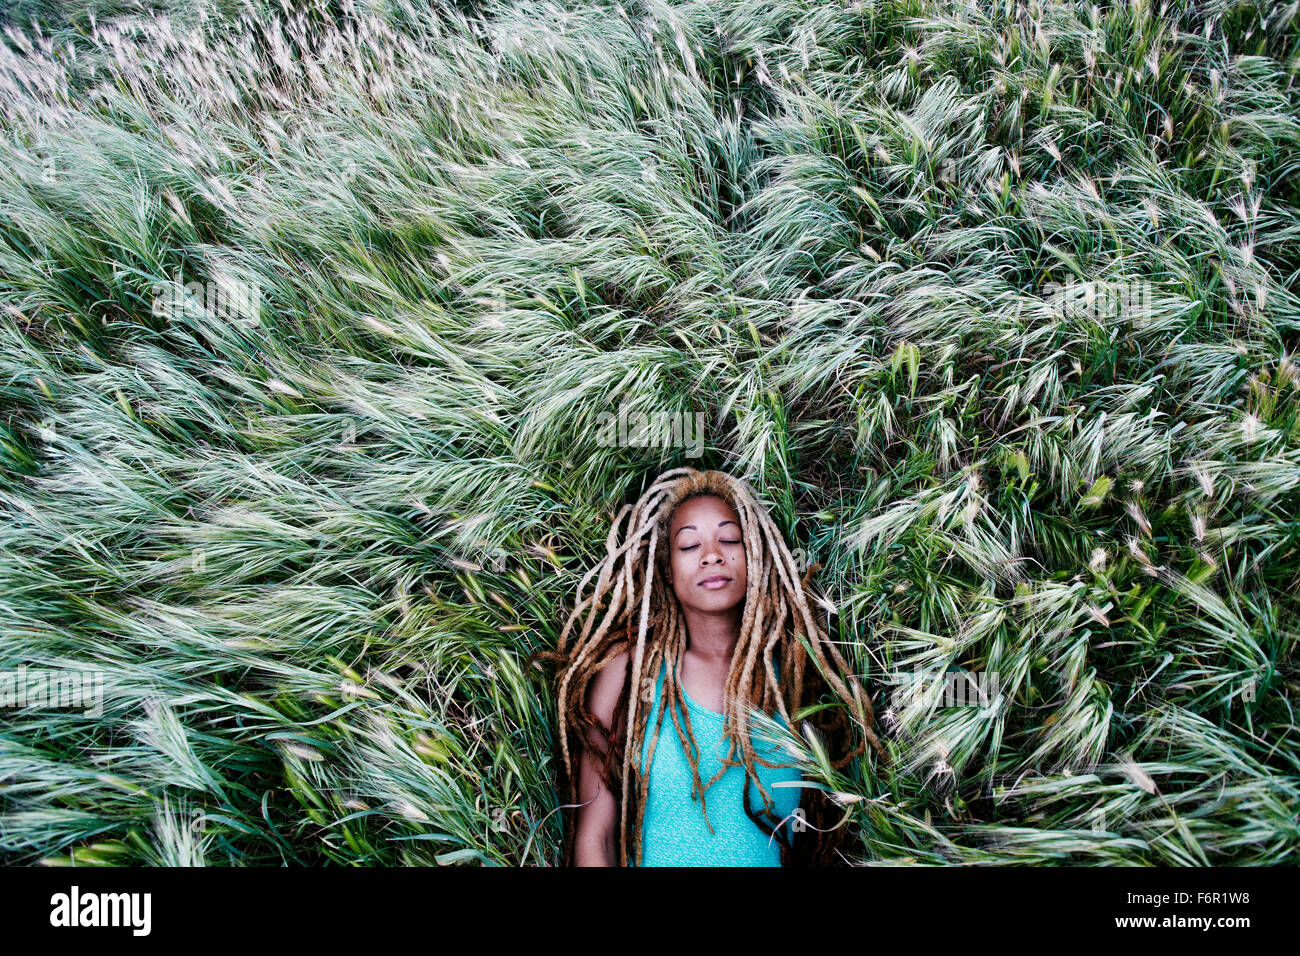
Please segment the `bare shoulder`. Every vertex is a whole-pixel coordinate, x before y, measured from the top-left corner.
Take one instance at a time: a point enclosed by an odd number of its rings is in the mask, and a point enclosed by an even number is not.
[[[596,674],[588,689],[588,705],[593,715],[597,717],[607,729],[611,728],[614,708],[626,685],[626,667],[629,656],[625,641],[621,641],[611,649],[617,652]]]

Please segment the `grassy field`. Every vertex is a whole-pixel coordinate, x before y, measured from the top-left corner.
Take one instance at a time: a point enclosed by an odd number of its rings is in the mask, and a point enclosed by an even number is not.
[[[1267,2],[934,2],[930,0],[274,4],[13,5],[0,57],[0,670],[77,677],[102,690],[95,706],[15,706],[0,712],[0,860],[12,863],[554,865],[561,850],[551,687],[527,654],[554,646],[579,579],[602,553],[611,514],[670,466],[718,467],[748,477],[815,576],[833,631],[866,675],[892,762],[831,771],[804,740],[809,777],[845,795],[855,864],[1292,864],[1300,835],[1297,636],[1300,575],[1300,4]],[[643,415],[702,420],[701,444],[613,439],[601,423]],[[999,693],[984,707],[950,705],[945,673],[996,674]]]

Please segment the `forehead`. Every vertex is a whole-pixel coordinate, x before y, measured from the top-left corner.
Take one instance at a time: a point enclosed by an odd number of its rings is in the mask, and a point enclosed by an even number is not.
[[[733,508],[721,498],[710,495],[690,499],[678,506],[671,522],[670,534],[675,534],[677,530],[689,524],[700,530],[712,530],[725,521],[739,522],[739,517]]]

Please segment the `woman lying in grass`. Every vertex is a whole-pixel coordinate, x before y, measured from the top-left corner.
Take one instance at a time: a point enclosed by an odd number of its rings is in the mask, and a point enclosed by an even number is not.
[[[565,865],[730,866],[826,865],[846,834],[834,804],[819,789],[775,784],[801,781],[790,755],[754,734],[747,706],[753,706],[790,728],[792,715],[819,701],[827,686],[845,707],[828,707],[808,716],[837,769],[865,751],[865,742],[852,747],[852,727],[857,723],[882,759],[886,756],[872,730],[873,714],[869,699],[818,622],[783,536],[744,482],[720,472],[682,468],[661,475],[635,505],[625,506],[611,526],[605,559],[585,577],[556,651],[560,732],[570,803],[578,808],[566,833]],[[817,660],[812,667],[800,636],[805,636]],[[580,621],[576,642],[567,650],[570,635]]]

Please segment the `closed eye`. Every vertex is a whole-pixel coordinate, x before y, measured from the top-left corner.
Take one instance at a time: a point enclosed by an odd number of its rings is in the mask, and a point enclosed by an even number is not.
[[[698,543],[693,545],[680,547],[679,550],[685,552],[693,550],[700,546]],[[721,540],[720,543],[732,545],[742,543],[738,538],[737,540]]]

